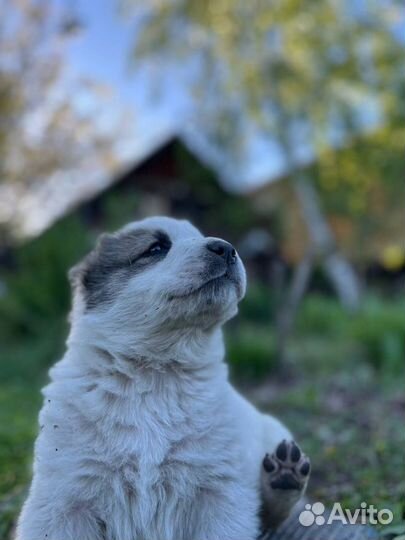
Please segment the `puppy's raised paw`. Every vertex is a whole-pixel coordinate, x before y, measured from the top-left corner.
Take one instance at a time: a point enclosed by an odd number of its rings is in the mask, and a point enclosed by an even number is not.
[[[266,526],[275,527],[283,521],[289,514],[292,508],[304,493],[308,482],[311,467],[309,458],[304,454],[296,442],[283,440],[277,447],[273,454],[266,454],[263,460],[262,465],[261,479],[263,503],[262,507],[264,520]]]
[[[310,469],[310,460],[301,450],[295,441],[289,441],[283,440],[277,447],[275,452],[272,455],[266,454],[263,460],[263,467],[264,471],[268,476],[268,483],[272,489],[289,490],[295,490],[302,491],[306,486],[309,477]]]

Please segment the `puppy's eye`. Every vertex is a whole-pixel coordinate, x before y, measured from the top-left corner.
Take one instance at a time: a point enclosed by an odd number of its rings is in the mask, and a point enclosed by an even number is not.
[[[151,245],[145,253],[145,255],[154,255],[162,253],[164,251],[165,247],[161,242],[157,241]]]
[[[143,257],[151,257],[159,255],[164,255],[168,252],[170,248],[170,244],[164,241],[158,240],[149,246],[149,248],[140,256]]]
[[[166,235],[160,234],[155,236],[155,241],[148,246],[141,254],[137,255],[135,260],[146,259],[156,257],[156,260],[160,260],[160,259],[165,257],[165,256],[170,250],[172,244],[169,238]]]

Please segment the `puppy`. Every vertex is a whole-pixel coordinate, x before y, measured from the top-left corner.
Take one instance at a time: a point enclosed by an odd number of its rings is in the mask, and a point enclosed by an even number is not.
[[[289,432],[277,419],[261,414],[228,383],[221,326],[237,313],[237,305],[244,295],[246,284],[244,267],[232,245],[220,239],[203,237],[190,223],[158,216],[130,224],[115,234],[102,236],[96,248],[69,273],[74,292],[70,331],[65,357],[50,370],[51,383],[43,390],[44,405],[40,413],[40,432],[35,445],[34,475],[28,498],[21,512],[17,529],[17,540],[255,540],[262,526],[274,526],[284,519],[305,490],[310,468],[309,461],[292,440]]]

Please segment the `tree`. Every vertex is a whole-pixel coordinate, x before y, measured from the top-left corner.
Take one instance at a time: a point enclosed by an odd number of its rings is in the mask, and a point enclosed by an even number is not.
[[[76,18],[58,8],[49,0],[16,0],[10,2],[0,1],[1,16],[0,22],[0,228],[4,242],[9,235],[21,233],[21,212],[26,212],[26,208],[22,208],[21,199],[41,188],[50,176],[62,170],[67,171],[77,169],[84,160],[92,159],[95,166],[109,168],[114,161],[112,140],[113,133],[105,131],[98,122],[99,112],[104,105],[99,86],[94,81],[81,79],[71,72],[65,62],[65,55],[68,44],[80,27]],[[88,105],[84,108],[79,106],[84,100]]]
[[[231,148],[231,157],[237,159],[243,154],[246,143],[245,133],[252,127],[264,138],[275,140],[284,156],[285,170],[299,201],[312,244],[303,264],[305,271],[297,270],[296,277],[304,283],[292,285],[292,291],[304,291],[315,261],[320,262],[345,306],[354,310],[358,303],[360,292],[359,281],[351,266],[338,250],[331,228],[322,210],[321,197],[299,158],[300,150],[317,159],[351,143],[356,137],[392,121],[404,108],[400,98],[403,75],[401,51],[395,30],[403,16],[403,10],[395,1],[360,3],[331,0],[314,1],[280,0],[265,2],[247,2],[243,0],[180,0],[168,1],[154,3],[127,1],[129,8],[143,7],[143,18],[135,40],[134,53],[137,60],[153,59],[156,74],[164,73],[168,67],[186,65],[193,74],[191,95],[198,107],[199,121],[215,140],[216,144]],[[351,175],[360,174],[363,164],[361,159],[354,157]],[[280,318],[286,320],[293,318],[291,313]],[[321,179],[317,186],[323,188]]]

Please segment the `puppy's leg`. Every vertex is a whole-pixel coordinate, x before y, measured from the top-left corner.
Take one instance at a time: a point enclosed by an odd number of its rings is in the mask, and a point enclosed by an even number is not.
[[[103,524],[86,506],[81,506],[79,502],[75,506],[70,508],[53,505],[51,500],[39,502],[29,498],[24,506],[18,522],[16,536],[15,540],[103,540],[104,536],[103,532],[104,530]]]
[[[276,448],[273,454],[266,454],[262,462],[261,477],[262,508],[261,513],[263,530],[276,527],[287,518],[292,508],[303,495],[306,489],[309,477],[310,469],[310,460],[301,450],[297,444],[293,441],[283,440]]]
[[[187,538],[191,540],[256,540],[260,530],[260,524],[257,512],[259,505],[259,493],[255,486],[244,486],[239,483],[230,482],[225,477],[221,482],[216,493],[200,497],[196,502],[197,521],[198,525]]]

